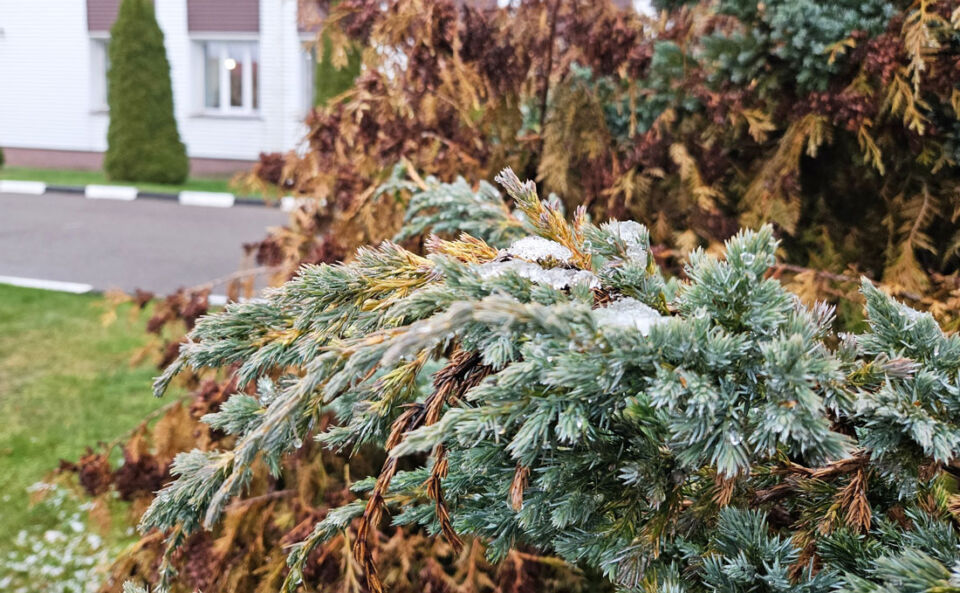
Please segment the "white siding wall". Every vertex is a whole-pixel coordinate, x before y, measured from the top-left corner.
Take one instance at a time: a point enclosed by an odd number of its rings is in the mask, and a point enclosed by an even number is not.
[[[300,43],[296,22],[296,0],[260,0],[261,34],[188,34],[186,0],[156,0],[157,19],[164,32],[173,85],[175,109],[180,134],[191,157],[255,160],[260,151],[285,151],[293,148],[304,135]],[[92,110],[91,38],[87,30],[85,0],[0,0],[0,135],[0,146],[26,148],[105,151],[108,115]],[[251,117],[210,116],[201,114],[202,82],[202,53],[200,43],[204,38],[235,40],[260,38],[260,113]]]
[[[298,12],[298,0],[279,0],[280,8],[276,12],[281,15],[281,35],[275,37],[282,46],[280,59],[283,66],[282,93],[278,93],[283,102],[281,108],[282,120],[278,126],[282,133],[276,140],[276,145],[288,150],[299,144],[306,131],[304,122],[307,107],[304,103],[302,90],[303,78],[306,74],[303,70],[303,46],[297,26]],[[276,4],[278,0],[261,0],[261,15],[267,14],[265,4],[269,2]]]
[[[0,0],[0,93],[0,146],[78,150],[105,150],[107,116],[91,114],[90,41],[86,24],[86,6],[84,0],[33,0],[28,3],[15,0]]]

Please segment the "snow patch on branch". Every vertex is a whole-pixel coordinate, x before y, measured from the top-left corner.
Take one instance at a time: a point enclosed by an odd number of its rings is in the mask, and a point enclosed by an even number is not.
[[[537,262],[552,259],[562,263],[570,263],[574,254],[566,247],[557,242],[538,236],[528,236],[514,242],[504,251],[512,256],[533,262]]]
[[[668,317],[662,315],[654,309],[636,299],[630,297],[626,297],[612,302],[606,307],[594,310],[594,315],[599,325],[608,327],[627,328],[634,328],[644,335],[648,335],[651,327],[667,321]]]
[[[558,268],[545,269],[535,263],[517,259],[504,261],[494,261],[479,266],[479,273],[483,279],[490,279],[511,272],[539,284],[547,285],[559,290],[567,289],[577,285],[586,285],[592,288],[600,288],[600,282],[596,275],[588,271],[574,269]]]

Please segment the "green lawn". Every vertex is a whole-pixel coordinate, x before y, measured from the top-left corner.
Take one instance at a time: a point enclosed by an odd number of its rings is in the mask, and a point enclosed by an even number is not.
[[[230,178],[190,178],[184,184],[173,185],[150,183],[139,183],[108,180],[102,171],[84,171],[43,169],[19,167],[0,168],[0,179],[40,181],[44,182],[48,185],[71,186],[82,186],[90,184],[121,185],[132,185],[145,192],[170,193],[177,193],[184,190],[239,193],[245,196],[252,192],[242,191],[232,185]]]
[[[78,510],[83,501],[31,506],[26,488],[50,475],[61,458],[76,460],[88,445],[111,441],[138,425],[145,415],[169,401],[152,397],[149,384],[156,371],[149,363],[131,367],[131,353],[147,339],[141,323],[132,322],[121,310],[118,321],[106,327],[101,323],[101,297],[58,293],[0,285],[0,474],[0,560],[13,554],[12,550],[25,548],[13,540],[24,531],[32,541],[61,537],[48,529],[84,535],[86,528],[71,529],[64,516],[75,517],[73,526],[85,520],[85,514]],[[0,562],[0,585],[4,584],[3,566]]]

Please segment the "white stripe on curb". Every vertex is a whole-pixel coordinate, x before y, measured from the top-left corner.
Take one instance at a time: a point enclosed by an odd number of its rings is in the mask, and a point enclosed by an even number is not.
[[[208,297],[208,304],[211,306],[224,306],[228,301],[227,295],[215,294],[210,294]]]
[[[259,297],[245,298],[247,297],[241,297],[236,301],[230,301],[227,295],[221,294],[210,294],[208,297],[208,304],[211,306],[225,306],[228,302],[249,303],[265,303],[266,299]]]
[[[235,196],[231,193],[204,192],[198,191],[183,191],[179,193],[179,203],[182,205],[212,207],[228,208],[234,206]]]
[[[88,284],[47,280],[27,278],[7,276],[0,276],[0,284],[4,284],[28,288],[33,288],[53,291],[64,292],[79,294],[87,293],[93,291],[93,286]]]
[[[286,212],[290,212],[296,209],[309,198],[302,198],[291,196],[283,196],[280,203],[281,207],[281,211]]]
[[[319,207],[322,207],[326,205],[326,199],[315,200],[315,198],[307,197],[297,197],[289,195],[287,196],[283,196],[280,201],[281,211],[286,212],[290,212],[296,209],[302,205],[311,202],[316,201]]]
[[[46,192],[46,185],[44,182],[30,181],[4,180],[0,180],[0,193],[12,193],[40,195]]]
[[[223,192],[183,191],[178,194],[178,201],[181,205],[211,207],[228,208],[233,207],[236,203],[235,194]],[[84,187],[84,196],[89,199],[105,199],[125,201],[132,201],[138,198],[139,191],[136,187],[130,186],[104,185],[92,184]],[[48,188],[45,182],[12,180],[0,180],[0,193],[7,193],[40,195],[46,193]],[[283,211],[288,212],[293,210],[301,204],[306,198],[282,197],[281,207]]]
[[[131,186],[95,185],[86,185],[84,196],[89,199],[104,199],[130,201],[136,199],[138,194],[138,188]]]

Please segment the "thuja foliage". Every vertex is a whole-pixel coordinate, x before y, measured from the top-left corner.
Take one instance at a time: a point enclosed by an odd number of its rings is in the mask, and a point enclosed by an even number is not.
[[[346,0],[335,6],[328,21],[333,47],[358,44],[364,48],[365,69],[342,104],[313,112],[305,151],[269,160],[259,172],[291,191],[321,199],[316,225],[296,224],[264,244],[263,261],[334,261],[350,254],[355,246],[393,236],[405,202],[371,198],[395,162],[407,159],[417,171],[449,181],[462,174],[473,183],[508,165],[536,179],[542,191],[561,194],[569,211],[583,203],[596,220],[631,218],[648,226],[653,243],[671,248],[678,263],[697,246],[716,248],[741,226],[777,225],[787,262],[825,272],[797,277],[798,290],[820,297],[854,294],[861,273],[929,305],[958,287],[957,171],[960,94],[956,75],[960,50],[960,10],[950,0],[804,0],[663,2],[655,19],[604,2],[520,0],[495,9],[482,3]],[[298,242],[288,238],[302,231],[311,235]],[[293,245],[297,257],[278,258]]]
[[[606,115],[644,138],[639,162],[670,172],[666,152],[674,160],[689,195],[703,205],[727,210],[732,204],[741,223],[774,222],[785,232],[792,260],[839,272],[850,264],[889,284],[922,293],[931,283],[930,271],[956,270],[956,216],[951,172],[957,167],[954,130],[960,93],[950,72],[956,71],[960,12],[951,2],[834,2],[780,1],[757,3],[726,0],[712,6],[696,5],[676,9],[686,16],[684,34],[655,42],[647,77],[638,81],[642,88],[654,88],[648,100]],[[691,228],[702,236],[704,227],[694,223]],[[662,182],[652,180],[656,193]]]
[[[108,83],[109,124],[107,136],[108,146],[104,160],[104,168],[110,179],[180,184],[186,177],[189,167],[185,147],[180,138],[175,118],[169,66],[162,32],[156,20],[153,1],[149,0],[123,0],[110,33]]]
[[[354,559],[362,566],[369,590],[380,591],[375,534],[388,513],[394,525],[422,525],[457,548],[464,534],[483,538],[494,561],[523,545],[551,551],[573,564],[595,568],[623,591],[954,591],[960,586],[956,484],[951,464],[960,446],[960,337],[945,335],[931,316],[898,303],[866,281],[862,286],[870,328],[860,334],[834,334],[829,306],[806,307],[769,274],[778,246],[769,225],[727,240],[723,257],[694,251],[683,282],[665,280],[650,254],[648,230],[635,222],[590,223],[581,210],[567,223],[557,201],[541,201],[534,186],[505,171],[499,178],[515,204],[524,235],[501,249],[473,236],[428,241],[428,256],[419,256],[390,243],[360,250],[350,264],[311,266],[261,301],[235,304],[198,322],[177,360],[155,383],[158,394],[185,368],[234,367],[239,385],[257,383],[257,393],[236,393],[204,421],[236,439],[233,449],[182,453],[174,463],[175,481],[160,492],[140,522],[143,530],[163,530],[174,547],[189,534],[215,525],[261,466],[279,477],[284,460],[313,440],[342,453],[373,444],[388,451],[380,473],[352,486],[366,497],[330,511],[290,553],[283,588],[295,591],[312,550],[330,538],[350,534]],[[338,423],[321,422],[332,411]]]
[[[639,17],[606,1],[512,2],[508,8],[498,8],[491,2],[392,0],[387,3],[347,0],[333,4],[322,0],[303,0],[302,4],[318,5],[330,11],[318,40],[330,40],[330,53],[346,58],[348,48],[362,47],[363,70],[341,102],[316,109],[306,118],[309,131],[303,150],[285,155],[265,155],[256,172],[260,179],[281,186],[284,191],[317,199],[297,213],[290,227],[264,241],[258,254],[261,263],[282,264],[290,275],[300,262],[339,261],[358,246],[390,237],[400,229],[405,202],[374,194],[397,162],[408,161],[416,171],[448,181],[462,174],[472,181],[492,178],[504,165],[536,175],[540,148],[546,135],[540,135],[552,107],[543,108],[551,90],[575,63],[593,65],[599,58],[591,58],[592,46],[602,35],[590,33],[591,22],[626,27],[625,33],[632,41],[640,30]],[[573,138],[599,162],[605,157],[594,142]],[[572,202],[582,198],[575,183],[566,192]],[[600,189],[602,183],[590,183],[591,191]],[[582,162],[571,158],[571,169]],[[605,172],[605,164],[593,170]]]

